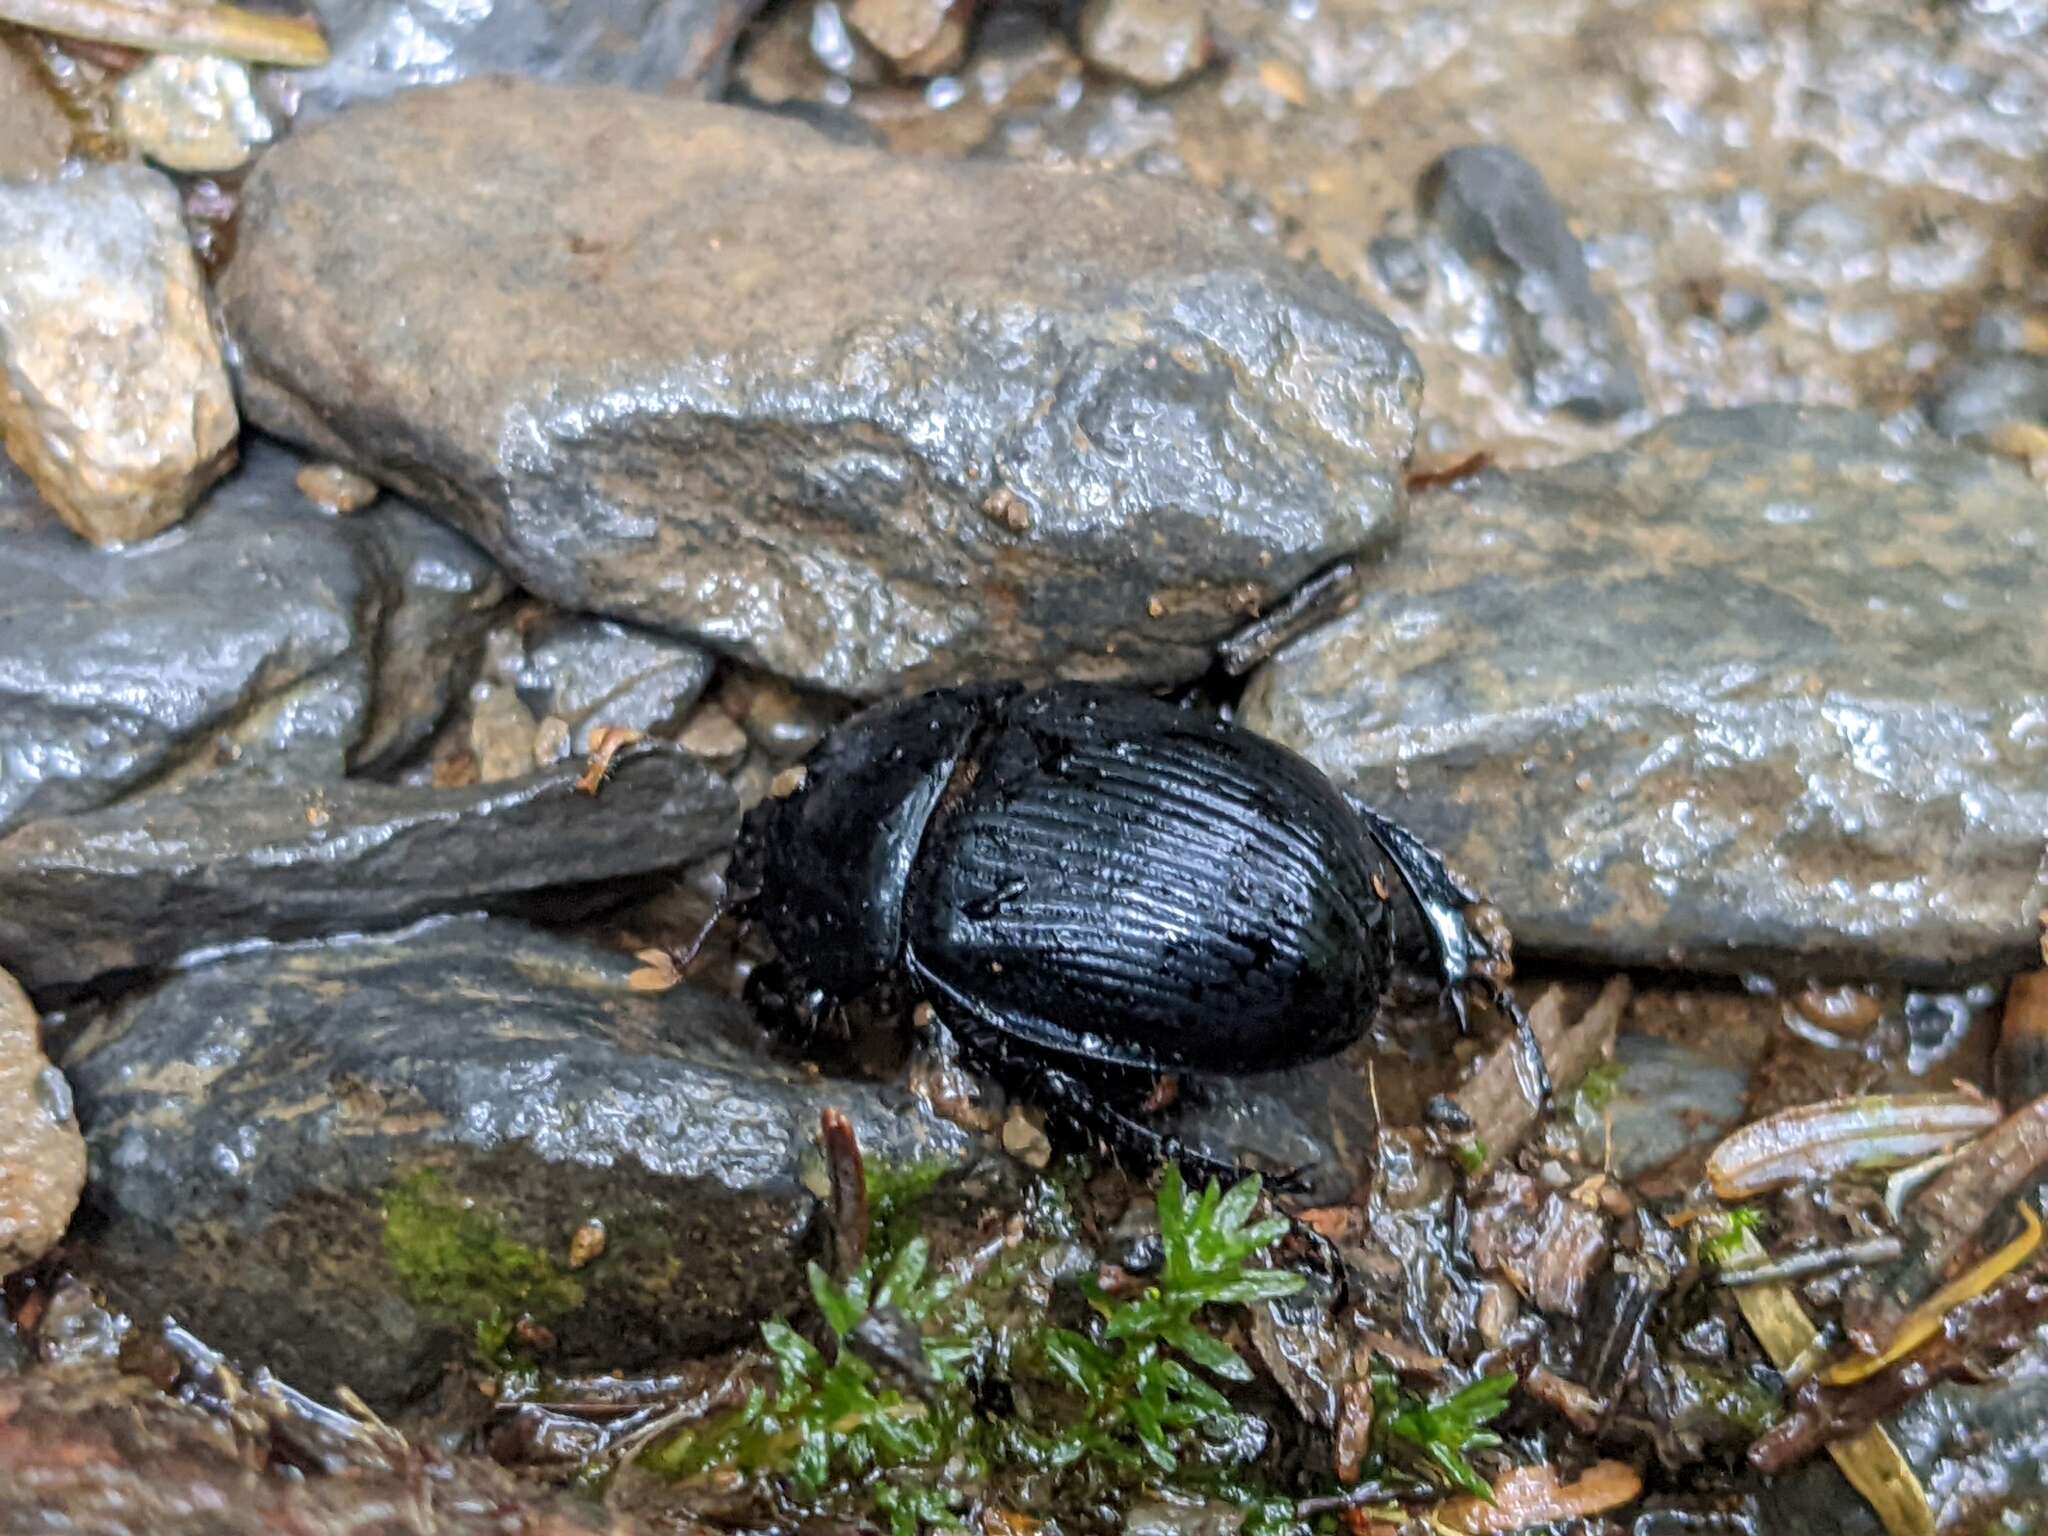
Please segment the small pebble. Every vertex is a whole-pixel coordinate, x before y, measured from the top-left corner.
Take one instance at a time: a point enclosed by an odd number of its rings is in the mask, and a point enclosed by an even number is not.
[[[1080,51],[1091,64],[1148,90],[1162,90],[1184,81],[1206,65],[1213,52],[1207,18],[1201,9],[1182,0],[1090,0],[1079,23]]]
[[[512,688],[502,684],[481,683],[471,693],[470,742],[482,783],[494,783],[520,777],[531,771],[536,755],[538,724]]]
[[[534,760],[537,767],[545,768],[565,760],[572,752],[572,732],[567,722],[558,716],[550,715],[539,721],[534,738]]]
[[[296,482],[301,493],[318,506],[335,513],[351,513],[369,507],[377,498],[381,490],[375,481],[335,463],[321,462],[307,465],[299,471]]]
[[[1005,1151],[1034,1169],[1043,1169],[1049,1165],[1051,1158],[1051,1145],[1042,1125],[1031,1112],[1020,1106],[1013,1106],[1004,1121],[1001,1136]]]
[[[187,173],[221,173],[239,168],[276,135],[274,125],[255,95],[247,66],[219,56],[160,53],[123,77],[116,96],[115,121],[123,138],[146,157],[169,170]]]
[[[694,711],[678,735],[678,744],[719,773],[729,773],[744,761],[749,745],[747,737],[741,728],[724,709],[715,704],[707,704]]]

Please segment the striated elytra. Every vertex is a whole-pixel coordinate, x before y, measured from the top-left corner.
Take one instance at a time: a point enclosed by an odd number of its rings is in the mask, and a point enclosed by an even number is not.
[[[1285,1068],[1329,1056],[1361,1036],[1388,982],[1393,946],[1392,871],[1422,911],[1447,998],[1460,1007],[1479,949],[1461,914],[1472,898],[1414,836],[1342,794],[1305,759],[1245,729],[1127,689],[1062,684],[949,688],[863,711],[825,738],[792,793],[763,801],[747,818],[733,875],[747,914],[773,942],[780,964],[757,973],[756,999],[810,1025],[828,1010],[886,987],[927,999],[976,1065],[1132,1153],[1202,1164],[1118,1101],[1116,1091],[1164,1073],[1222,1074]]]

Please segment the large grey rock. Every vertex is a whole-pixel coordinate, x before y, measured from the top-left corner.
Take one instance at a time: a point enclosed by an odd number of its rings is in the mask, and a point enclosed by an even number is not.
[[[258,938],[288,938],[395,927],[441,911],[520,908],[565,915],[633,893],[635,877],[674,868],[728,846],[737,826],[737,805],[727,785],[682,750],[646,747],[621,753],[598,795],[578,792],[579,760],[508,782],[445,790],[363,782],[275,783],[247,776],[217,778],[80,816],[29,823],[0,840],[0,962],[36,991],[85,982],[103,974],[159,964],[196,949]]]
[[[0,182],[0,428],[9,455],[30,474],[51,506],[79,535],[104,545],[141,540],[172,524],[234,461],[239,420],[201,277],[185,228],[177,187],[165,177],[140,165],[118,164],[47,182]]]
[[[1200,194],[1156,181],[893,158],[840,144],[768,114],[499,81],[412,93],[297,136],[263,159],[246,192],[238,252],[222,288],[253,419],[375,473],[471,531],[532,590],[564,606],[668,629],[818,688],[861,695],[962,677],[1055,672],[1165,679],[1203,671],[1213,640],[1330,559],[1393,533],[1419,378],[1397,334],[1324,272],[1287,261]]]
[[[1356,613],[1287,652],[1252,682],[1242,716],[1412,826],[1504,908],[1523,948],[1611,963],[1932,977],[2017,969],[2034,949],[2048,876],[2048,655],[2041,643],[2048,537],[2039,489],[2007,464],[1921,438],[1897,442],[1871,418],[1849,413],[1765,408],[1675,418],[1616,454],[1428,496]]]
[[[1607,420],[1641,408],[1644,398],[1625,342],[1605,301],[1594,291],[1584,252],[1540,172],[1518,153],[1500,144],[1455,148],[1433,163],[1422,179],[1418,195],[1426,215],[1454,250],[1494,284],[1531,405],[1541,411],[1564,410],[1591,420]]]
[[[761,0],[476,0],[457,6],[441,0],[317,0],[313,8],[333,49],[328,64],[279,76],[280,93],[308,120],[413,87],[445,84],[480,75],[511,75],[564,83],[605,84],[661,92],[687,91],[713,98],[723,90],[731,49]]]
[[[388,502],[346,520],[314,512],[294,487],[295,458],[261,444],[174,536],[119,553],[91,549],[67,534],[13,469],[0,464],[0,831],[23,820],[89,811],[137,788],[227,768],[321,778],[402,754],[425,738],[460,682],[466,644],[507,589],[491,561],[460,536],[404,505]]]
[[[344,1382],[387,1409],[425,1390],[464,1347],[531,1351],[564,1368],[634,1369],[732,1341],[802,1292],[802,1267],[818,1239],[813,1146],[821,1107],[837,1106],[851,1117],[871,1165],[962,1162],[971,1139],[894,1089],[830,1080],[771,1062],[745,1009],[708,993],[632,991],[633,960],[546,936],[502,919],[453,920],[397,937],[250,953],[176,976],[95,1024],[60,1055],[74,1084],[92,1163],[77,1265],[141,1318],[162,1310],[202,1322],[211,1343],[323,1393]],[[595,1220],[607,1236],[601,1258],[572,1269],[571,1236]],[[552,1335],[554,1344],[508,1336],[523,1315]]]
[[[1940,378],[1922,404],[1931,424],[1946,436],[1980,444],[1995,440],[2001,432],[2016,426],[2041,427],[2048,422],[2048,358],[2020,355],[1997,355],[1972,359]]]

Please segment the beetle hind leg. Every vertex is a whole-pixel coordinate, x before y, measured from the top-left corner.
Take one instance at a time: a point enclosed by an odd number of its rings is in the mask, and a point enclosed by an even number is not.
[[[1474,986],[1485,992],[1489,1002],[1509,1019],[1515,1031],[1525,1084],[1534,1103],[1548,1108],[1554,1096],[1546,1061],[1525,1011],[1488,963],[1505,957],[1475,934],[1465,912],[1481,900],[1453,875],[1439,855],[1408,830],[1353,796],[1346,797],[1415,901],[1428,930],[1444,999],[1456,1016],[1461,1034],[1470,1032],[1465,993]]]

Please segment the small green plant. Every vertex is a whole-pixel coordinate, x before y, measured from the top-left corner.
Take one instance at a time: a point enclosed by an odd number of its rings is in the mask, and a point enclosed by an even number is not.
[[[1471,1465],[1469,1453],[1500,1447],[1500,1437],[1485,1427],[1504,1411],[1518,1378],[1511,1371],[1484,1377],[1455,1392],[1426,1401],[1402,1389],[1392,1370],[1376,1360],[1372,1372],[1376,1431],[1387,1459],[1418,1461],[1428,1478],[1491,1502],[1492,1484]]]
[[[1048,1331],[1037,1352],[1043,1367],[1086,1400],[1086,1413],[1035,1448],[1058,1466],[1089,1457],[1128,1467],[1140,1456],[1165,1474],[1177,1470],[1182,1452],[1227,1444],[1243,1425],[1222,1393],[1207,1377],[1226,1382],[1249,1381],[1252,1370],[1232,1347],[1198,1324],[1204,1308],[1247,1304],[1291,1295],[1303,1287],[1303,1278],[1288,1271],[1249,1267],[1249,1262],[1284,1236],[1288,1223],[1278,1218],[1252,1223],[1261,1181],[1249,1177],[1225,1194],[1212,1181],[1199,1197],[1187,1190],[1177,1168],[1168,1166],[1157,1201],[1165,1259],[1158,1280],[1133,1299],[1117,1300],[1090,1289],[1098,1320],[1093,1337],[1067,1328]]]
[[[1704,1262],[1722,1266],[1741,1256],[1750,1239],[1762,1225],[1763,1215],[1759,1207],[1742,1205],[1729,1208],[1716,1218],[1703,1218],[1698,1252]]]
[[[1577,1096],[1587,1107],[1596,1112],[1604,1109],[1612,1103],[1626,1074],[1626,1068],[1622,1063],[1611,1060],[1597,1061],[1585,1074],[1576,1089]]]
[[[1091,1286],[1089,1330],[1057,1329],[1013,1346],[999,1342],[988,1316],[1009,1299],[1035,1255],[1022,1253],[969,1285],[929,1272],[929,1248],[921,1237],[904,1238],[903,1210],[876,1215],[869,1260],[843,1283],[811,1265],[811,1293],[832,1340],[831,1356],[779,1321],[763,1325],[763,1342],[777,1375],[735,1412],[658,1444],[641,1456],[642,1465],[679,1480],[724,1468],[784,1479],[797,1496],[814,1504],[853,1498],[886,1516],[894,1536],[959,1525],[969,1489],[1005,1469],[1123,1471],[1154,1481],[1226,1468],[1237,1458],[1243,1422],[1216,1383],[1249,1380],[1248,1363],[1202,1324],[1205,1311],[1289,1295],[1303,1285],[1301,1277],[1252,1263],[1288,1230],[1282,1220],[1253,1221],[1260,1183],[1250,1178],[1226,1193],[1212,1183],[1197,1197],[1170,1168],[1158,1196],[1165,1261],[1155,1282],[1134,1298],[1113,1298]],[[848,1344],[878,1314],[905,1319],[919,1330],[928,1380],[906,1393]],[[977,1412],[973,1378],[1006,1378],[1020,1406],[999,1421]],[[1276,1501],[1264,1510],[1272,1527],[1286,1505]]]

